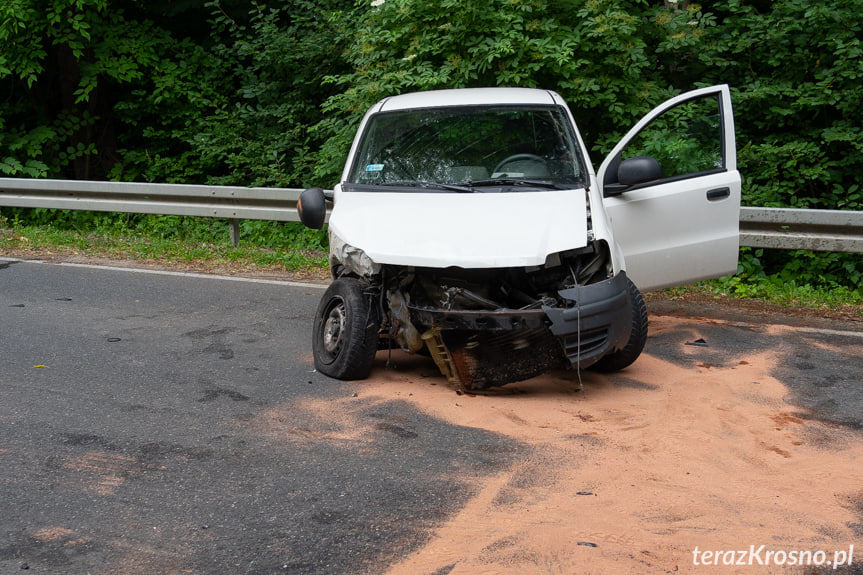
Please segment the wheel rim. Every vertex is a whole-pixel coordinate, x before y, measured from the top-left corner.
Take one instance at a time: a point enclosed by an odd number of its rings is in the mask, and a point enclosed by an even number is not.
[[[332,302],[324,317],[321,335],[324,349],[329,356],[333,359],[339,355],[344,339],[344,331],[346,323],[346,307],[344,301],[339,298]]]

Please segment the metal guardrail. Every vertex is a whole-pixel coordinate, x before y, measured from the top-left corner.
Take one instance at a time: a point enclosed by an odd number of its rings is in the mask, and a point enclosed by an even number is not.
[[[0,178],[0,206],[116,212],[224,218],[229,219],[231,239],[236,246],[239,240],[239,220],[299,221],[296,205],[302,189],[256,188],[171,184],[6,178]]]
[[[299,221],[295,205],[302,189],[257,188],[117,182],[0,178],[0,206],[45,208],[210,217],[283,221]]]
[[[749,207],[742,207],[740,214],[740,246],[779,249],[863,253],[863,212],[858,211]]]
[[[238,221],[242,219],[281,221],[300,221],[296,208],[301,189],[256,188],[163,184],[0,178],[0,206],[82,210],[226,218],[231,222],[231,238],[236,243],[239,238]],[[863,212],[831,210],[743,207],[740,213],[740,245],[746,247],[863,253]]]

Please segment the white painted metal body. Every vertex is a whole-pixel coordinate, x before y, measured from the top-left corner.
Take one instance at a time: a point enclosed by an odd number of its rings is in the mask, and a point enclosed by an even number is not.
[[[570,190],[558,191],[509,193],[501,194],[373,193],[351,192],[342,194],[337,200],[330,222],[330,233],[363,250],[370,259],[380,264],[407,265],[427,267],[498,268],[544,265],[548,255],[587,245],[585,194]]]

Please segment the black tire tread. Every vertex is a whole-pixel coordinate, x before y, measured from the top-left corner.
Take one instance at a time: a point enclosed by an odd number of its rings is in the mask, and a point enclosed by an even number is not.
[[[342,277],[334,280],[326,290],[319,304],[315,314],[313,332],[313,351],[316,370],[328,376],[342,380],[356,380],[365,379],[370,373],[378,346],[379,320],[377,310],[366,293],[369,285],[356,278],[350,277]],[[334,298],[340,298],[345,302],[346,310],[345,343],[336,358],[330,361],[327,352],[323,349],[322,324],[325,320],[324,314]]]
[[[642,352],[646,343],[648,331],[648,319],[647,308],[641,293],[631,280],[627,279],[632,309],[632,324],[631,333],[626,345],[621,349],[603,357],[588,369],[602,373],[609,373],[619,371],[629,366],[636,361]]]

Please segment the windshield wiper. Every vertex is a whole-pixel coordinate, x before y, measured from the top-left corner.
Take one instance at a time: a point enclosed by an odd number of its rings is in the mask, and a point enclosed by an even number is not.
[[[557,183],[550,180],[517,178],[502,177],[479,180],[471,180],[451,183],[429,182],[387,182],[372,185],[384,187],[402,187],[407,188],[416,187],[425,189],[454,191],[461,193],[473,193],[478,192],[476,188],[496,186],[520,186],[559,190],[566,190],[586,185],[579,180],[571,183]]]
[[[425,182],[421,183],[418,183],[419,187],[430,189],[440,189],[454,191],[464,193],[472,193],[476,191],[472,187],[472,182],[467,182],[454,184],[430,182]]]
[[[464,193],[472,193],[476,191],[472,188],[460,183],[456,184],[451,184],[431,182],[403,181],[397,181],[395,182],[388,182],[368,184],[362,184],[348,183],[345,189],[351,189],[355,187],[363,186],[381,188],[400,188],[405,189],[418,188],[436,190],[446,190]]]
[[[516,178],[503,177],[465,182],[467,185],[480,187],[489,186],[532,186],[550,189],[556,189],[561,190],[570,189],[574,186],[554,182],[550,180]]]

